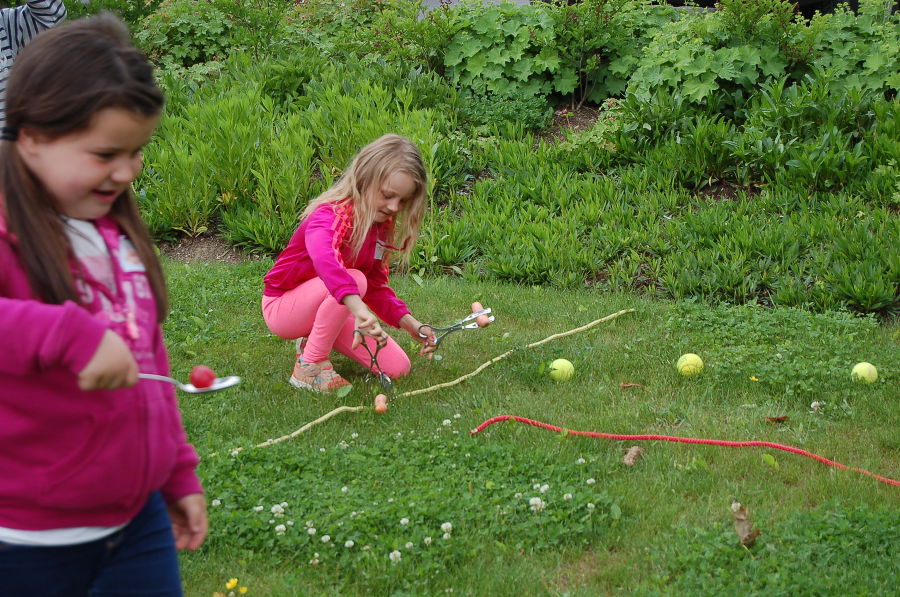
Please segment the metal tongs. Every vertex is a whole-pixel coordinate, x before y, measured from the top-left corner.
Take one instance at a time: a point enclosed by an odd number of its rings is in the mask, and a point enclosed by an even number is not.
[[[353,330],[362,336],[361,344],[370,357],[370,361],[369,372],[364,380],[367,384],[373,377],[377,378],[385,394],[392,398],[396,397],[396,393],[391,379],[386,374],[382,372],[376,358],[378,354],[385,344],[376,343],[376,347],[373,353],[370,349],[362,332],[358,330]],[[374,372],[374,369],[378,371],[377,376]]]
[[[435,337],[435,350],[444,338],[455,331],[470,329],[477,329],[481,327],[477,321],[477,317],[488,315],[488,323],[492,323],[495,319],[490,308],[486,308],[471,313],[465,317],[446,327],[438,327],[428,324],[424,324],[419,327],[417,331],[420,337],[427,338],[428,334],[423,333],[423,329],[427,328],[431,330]]]

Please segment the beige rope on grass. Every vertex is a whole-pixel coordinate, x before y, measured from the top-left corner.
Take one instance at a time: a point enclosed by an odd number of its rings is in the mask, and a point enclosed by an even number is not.
[[[625,309],[570,330],[555,334],[522,347],[516,347],[482,364],[473,371],[454,380],[425,388],[401,393],[397,397],[408,397],[423,394],[456,385],[478,374],[488,367],[508,357],[519,350],[534,348],[556,339],[576,334],[587,330],[595,326],[629,313],[635,312],[635,309]],[[291,433],[274,439],[270,439],[254,446],[256,448],[263,448],[292,439],[316,425],[321,423],[343,412],[356,412],[370,409],[369,406],[363,405],[359,406],[341,406],[331,411]],[[234,456],[244,448],[238,448],[229,452]],[[213,452],[210,457],[217,456]]]
[[[553,340],[582,332],[601,323],[614,319],[624,314],[634,312],[636,309],[625,309],[571,330],[555,334],[536,342],[527,345],[523,347],[516,347],[484,363],[473,371],[452,381],[439,384],[422,389],[409,391],[399,394],[399,397],[407,397],[422,394],[456,385],[478,374],[488,367],[506,358],[518,350],[534,348]]]

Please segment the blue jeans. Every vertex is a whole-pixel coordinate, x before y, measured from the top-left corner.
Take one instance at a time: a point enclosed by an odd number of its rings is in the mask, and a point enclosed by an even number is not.
[[[114,534],[93,542],[71,546],[49,547],[20,546],[0,543],[0,594],[21,597],[182,597],[180,573],[170,519],[164,502],[159,492],[153,492],[144,507],[130,523]]]

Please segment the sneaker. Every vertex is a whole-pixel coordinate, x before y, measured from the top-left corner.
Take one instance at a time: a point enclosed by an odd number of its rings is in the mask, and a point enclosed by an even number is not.
[[[289,382],[294,388],[306,389],[318,392],[329,392],[351,384],[334,371],[333,367],[329,361],[318,363],[307,363],[298,358]]]

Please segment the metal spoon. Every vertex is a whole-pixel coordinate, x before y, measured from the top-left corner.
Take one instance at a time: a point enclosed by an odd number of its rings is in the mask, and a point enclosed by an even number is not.
[[[196,394],[221,390],[238,384],[242,379],[237,376],[232,376],[216,378],[209,387],[202,388],[198,388],[189,383],[182,383],[173,378],[161,375],[145,373],[139,373],[139,378],[144,379],[162,381],[170,383],[187,393]]]

